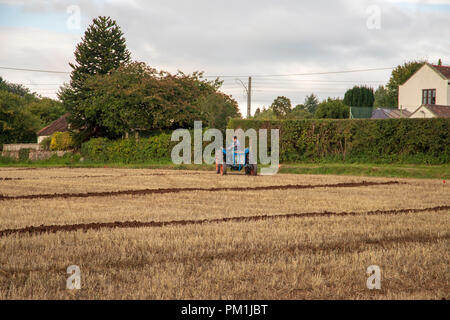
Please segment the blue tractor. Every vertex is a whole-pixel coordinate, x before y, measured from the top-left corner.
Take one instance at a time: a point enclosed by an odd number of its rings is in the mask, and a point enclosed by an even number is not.
[[[250,156],[249,150],[247,147],[244,151],[228,150],[222,147],[221,151],[217,152],[215,161],[216,165],[216,174],[227,175],[227,167],[232,171],[242,171],[244,168],[245,175],[257,176],[257,164],[250,164],[249,158]],[[219,163],[218,158],[222,157],[224,163]]]

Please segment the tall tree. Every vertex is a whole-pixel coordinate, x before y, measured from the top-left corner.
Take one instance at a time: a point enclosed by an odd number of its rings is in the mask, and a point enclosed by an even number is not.
[[[226,129],[228,122],[231,118],[242,118],[239,110],[238,103],[231,97],[223,93],[219,92],[215,92],[205,96],[201,96],[196,103],[199,107],[200,115],[202,120],[206,121],[206,125],[210,128],[218,129],[223,131]]]
[[[291,108],[292,108],[290,99],[284,96],[280,96],[275,99],[270,108],[276,116],[281,118],[286,116],[291,110]]]
[[[355,86],[346,92],[343,100],[344,104],[353,107],[367,107],[372,108],[375,100],[374,95],[373,89],[365,86]]]
[[[71,115],[69,119],[72,128],[79,132],[76,136],[78,142],[86,139],[92,136],[101,136],[105,134],[105,129],[101,124],[101,119],[100,110],[96,110],[88,107],[90,105],[89,100],[92,96],[92,92],[86,87],[85,83],[90,76],[108,74],[113,70],[117,69],[121,64],[130,61],[130,53],[126,47],[126,41],[120,28],[115,21],[108,17],[101,16],[94,19],[92,23],[85,32],[82,42],[77,45],[75,52],[75,63],[70,63],[72,70],[70,84],[61,88],[59,96],[68,111]]]
[[[69,64],[73,70],[71,74],[71,85],[75,88],[82,87],[84,79],[89,75],[106,74],[119,67],[122,63],[130,61],[130,53],[127,48],[125,39],[123,33],[117,23],[109,17],[99,16],[98,18],[94,18],[92,23],[87,29],[81,42],[77,45],[74,53],[76,64],[70,63]]]
[[[398,108],[398,90],[399,86],[404,84],[415,72],[423,66],[428,61],[422,60],[417,61],[410,61],[406,62],[402,65],[397,66],[392,72],[390,79],[386,87],[387,87],[389,94],[389,104]]]
[[[319,105],[319,101],[317,97],[312,93],[311,94],[305,98],[304,106],[306,110],[312,114],[314,114],[316,110],[318,105]]]
[[[394,106],[395,105],[391,105],[391,101],[388,90],[383,86],[379,86],[375,92],[374,96],[375,100],[374,101],[374,108],[393,108]]]

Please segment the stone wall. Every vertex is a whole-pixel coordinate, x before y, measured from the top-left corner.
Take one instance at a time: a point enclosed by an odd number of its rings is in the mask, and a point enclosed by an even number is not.
[[[21,149],[26,149],[37,150],[35,151],[40,150],[40,145],[35,143],[31,144],[4,144],[3,147],[3,151],[8,151],[13,152],[17,151],[17,152]]]
[[[51,156],[56,155],[61,158],[65,153],[68,153],[72,151],[54,151],[34,150],[30,150],[29,156],[29,160],[33,161],[40,160],[46,160],[50,158]],[[17,160],[19,160],[19,151],[3,151],[2,154],[3,157],[8,157]]]

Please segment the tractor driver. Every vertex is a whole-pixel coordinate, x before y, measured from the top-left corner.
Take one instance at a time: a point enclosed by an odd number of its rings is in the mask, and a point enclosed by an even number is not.
[[[236,136],[234,136],[233,141],[229,147],[226,149],[230,150],[234,150],[234,152],[237,152],[240,148],[240,143]]]
[[[240,143],[236,136],[233,137],[233,141],[227,148],[227,163],[233,163],[235,162],[235,158],[237,153],[240,149]]]

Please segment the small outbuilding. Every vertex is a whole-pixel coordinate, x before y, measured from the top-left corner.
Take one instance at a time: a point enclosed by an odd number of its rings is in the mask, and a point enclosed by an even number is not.
[[[39,131],[37,133],[37,142],[38,144],[42,142],[45,138],[51,137],[53,133],[58,132],[67,132],[69,129],[69,125],[67,121],[67,117],[71,114],[67,113],[62,116],[50,124]]]

